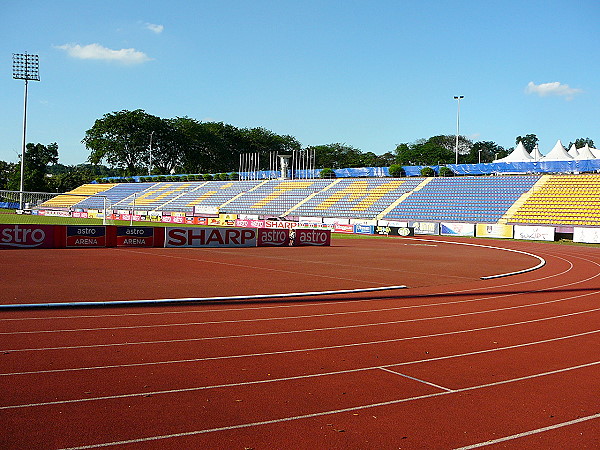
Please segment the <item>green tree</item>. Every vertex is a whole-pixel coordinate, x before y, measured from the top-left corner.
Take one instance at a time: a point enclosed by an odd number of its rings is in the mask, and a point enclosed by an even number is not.
[[[520,141],[523,145],[528,152],[529,152],[533,151],[536,145],[538,144],[539,140],[535,134],[528,134],[524,136],[517,136],[515,140],[515,143],[517,146]]]
[[[49,165],[58,163],[58,143],[52,143],[48,145],[28,143],[26,146],[24,164],[24,191],[43,192],[49,190],[49,186],[46,175]],[[20,186],[20,164],[17,164],[10,176],[8,187],[12,190],[19,190]]]
[[[567,150],[570,149],[574,143],[576,148],[581,148],[585,146],[586,144],[591,148],[595,148],[594,142],[592,139],[588,138],[580,138],[575,140],[575,142],[570,142],[568,146],[567,145]]]
[[[97,164],[105,160],[111,165],[125,169],[125,175],[133,175],[139,172],[143,173],[147,167],[149,156],[149,145],[152,132],[155,132],[153,148],[156,144],[158,150],[161,141],[162,121],[159,117],[148,114],[139,108],[133,111],[124,110],[117,112],[105,114],[101,119],[97,119],[91,129],[87,130],[82,142],[91,152],[88,159],[92,164]]]
[[[469,151],[468,155],[465,155],[463,162],[470,164],[477,164],[481,159],[481,163],[489,163],[496,159],[497,154],[499,159],[509,154],[504,148],[491,141],[478,141],[473,144]]]
[[[9,189],[9,181],[14,171],[17,170],[18,165],[8,162],[0,161],[0,189]]]
[[[404,177],[406,174],[404,168],[399,164],[393,164],[389,166],[389,173],[391,177],[396,177],[396,178],[400,177]]]
[[[454,163],[456,158],[455,153],[456,137],[449,135],[439,135],[424,139],[420,139],[410,144],[404,143],[397,146],[395,150],[397,162],[404,165],[426,165],[449,164]],[[472,146],[472,142],[463,136],[459,136],[459,143],[458,150],[460,155],[467,155]],[[462,159],[458,162],[463,163]]]
[[[339,143],[333,143],[335,144],[330,144],[306,147],[306,150],[310,152],[314,150],[317,167],[326,167],[335,169],[344,168],[350,168],[363,167],[364,160],[362,152],[358,149],[348,145]]]

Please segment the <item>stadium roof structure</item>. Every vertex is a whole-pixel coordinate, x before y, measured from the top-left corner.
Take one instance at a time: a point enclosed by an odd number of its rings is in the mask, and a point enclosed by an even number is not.
[[[537,144],[536,144],[532,152],[531,151],[531,156],[534,161],[538,161],[542,160],[543,156],[539,150],[539,148]]]
[[[573,158],[566,150],[559,139],[553,148],[548,154],[543,157],[542,161],[564,161],[573,160]]]
[[[575,145],[576,144],[572,144],[569,150],[568,149],[568,153],[571,157],[576,158],[579,154],[579,153]]]
[[[578,150],[578,154],[574,158],[574,159],[581,160],[596,159],[596,157],[589,147],[588,143],[585,146],[579,149]]]
[[[521,141],[520,140],[515,149],[507,156],[503,158],[493,161],[496,162],[529,162],[533,160],[532,156],[528,153]]]

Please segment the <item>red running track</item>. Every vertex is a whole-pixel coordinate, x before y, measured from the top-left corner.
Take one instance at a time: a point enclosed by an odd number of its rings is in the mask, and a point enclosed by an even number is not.
[[[477,448],[488,444],[501,448],[596,448],[600,446],[600,249],[539,243],[467,239],[390,238],[362,240],[334,239],[332,248],[238,249],[189,249],[9,250],[0,252],[0,269],[3,276],[1,304],[195,297],[350,289],[403,284],[409,289],[375,293],[288,300],[218,302],[157,308],[69,309],[0,311],[0,411],[2,448],[254,448]],[[539,264],[533,256],[461,243],[518,249],[545,258],[546,266],[531,272],[489,280],[478,278],[528,268]]]

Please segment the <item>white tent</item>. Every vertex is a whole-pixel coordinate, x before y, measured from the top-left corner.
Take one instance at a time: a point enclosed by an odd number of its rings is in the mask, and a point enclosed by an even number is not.
[[[590,148],[590,151],[596,158],[600,158],[600,149]]]
[[[543,156],[539,150],[539,148],[537,144],[536,144],[532,152],[531,151],[531,156],[534,161],[540,161],[543,157]]]
[[[572,144],[570,150],[569,148],[568,154],[573,158],[578,158],[576,157],[580,154],[579,153],[575,145],[576,144]]]
[[[533,159],[527,151],[523,145],[521,141],[520,141],[515,149],[507,156],[503,158],[497,160],[494,162],[529,162]]]
[[[558,140],[554,147],[548,154],[543,157],[543,161],[563,161],[574,160],[565,149],[560,140]]]
[[[585,160],[596,159],[596,157],[593,153],[589,147],[589,146],[586,142],[586,145],[578,150],[578,154],[575,158],[575,159],[580,160]]]

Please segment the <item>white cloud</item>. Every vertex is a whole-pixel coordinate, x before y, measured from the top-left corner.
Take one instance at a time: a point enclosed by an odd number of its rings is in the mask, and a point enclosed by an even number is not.
[[[560,82],[556,82],[544,83],[537,85],[533,82],[529,82],[525,90],[526,94],[536,94],[542,97],[547,96],[559,96],[563,97],[567,100],[572,100],[575,95],[583,92],[583,90],[569,87],[567,84],[561,84]]]
[[[80,59],[88,59],[97,60],[114,61],[126,64],[139,64],[151,60],[145,53],[136,50],[132,48],[126,49],[115,50],[104,47],[96,43],[82,46],[78,44],[67,44],[55,47],[64,50],[72,57]]]
[[[162,25],[148,23],[145,24],[146,29],[147,29],[157,34],[161,34],[164,29],[164,26]]]

